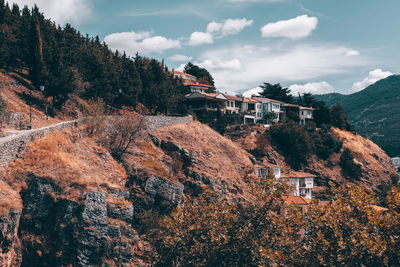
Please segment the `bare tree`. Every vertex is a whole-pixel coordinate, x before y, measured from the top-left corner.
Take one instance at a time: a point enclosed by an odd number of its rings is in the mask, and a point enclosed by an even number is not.
[[[127,151],[134,141],[144,129],[145,125],[143,116],[136,115],[138,116],[125,116],[113,117],[107,122],[107,126],[105,130],[102,134],[101,142],[103,146],[107,148],[116,160],[120,160]]]

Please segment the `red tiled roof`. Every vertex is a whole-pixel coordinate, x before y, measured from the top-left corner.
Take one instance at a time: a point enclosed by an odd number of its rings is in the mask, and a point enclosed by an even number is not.
[[[223,99],[221,99],[215,98],[219,95],[221,94],[219,93],[212,93],[198,92],[194,92],[200,94],[204,96],[205,96],[205,98],[214,100],[223,101]],[[192,94],[194,93],[190,93],[185,96],[186,97],[187,97],[191,95]]]
[[[194,76],[187,73],[181,72],[174,70],[171,72],[174,73],[184,75],[195,78],[197,79],[198,78]]]
[[[284,104],[283,102],[276,100],[263,97],[256,96],[252,96],[253,99],[267,100],[268,101],[275,102],[279,103]]]
[[[251,103],[260,103],[260,101],[254,99],[248,98],[246,98],[245,97],[244,102]]]
[[[371,208],[374,209],[374,210],[379,212],[388,211],[388,209],[380,206],[375,205],[371,205]]]
[[[311,202],[311,200],[304,197],[298,196],[293,196],[291,195],[285,199],[285,202],[288,203],[292,203],[296,205],[309,205]]]
[[[243,101],[243,99],[239,97],[227,95],[228,94],[224,94],[225,97],[230,100],[241,101]]]
[[[287,178],[313,178],[318,177],[314,175],[309,173],[303,172],[291,172],[286,176],[284,177]]]
[[[184,85],[187,86],[196,86],[201,87],[212,88],[213,86],[205,84],[196,83],[189,81],[184,81]]]

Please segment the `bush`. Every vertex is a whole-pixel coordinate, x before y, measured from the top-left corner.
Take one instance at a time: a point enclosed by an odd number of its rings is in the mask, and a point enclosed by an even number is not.
[[[298,169],[304,165],[308,165],[308,160],[315,152],[315,145],[308,132],[296,123],[290,122],[291,123],[280,124],[276,124],[271,127],[269,133],[270,138],[273,143],[278,146],[278,147],[286,158],[288,162],[294,169]]]
[[[343,142],[335,135],[332,133],[326,128],[322,128],[319,132],[312,133],[312,137],[315,145],[317,157],[324,160],[329,158],[333,153],[337,153],[341,150]]]
[[[350,178],[359,180],[362,174],[362,165],[355,159],[352,151],[347,148],[343,151],[343,152],[340,158],[340,164],[344,173],[345,174],[350,177]]]
[[[4,115],[3,114],[5,111],[7,105],[6,104],[5,100],[0,96],[0,115]]]
[[[134,117],[132,116],[121,116],[114,119],[108,123],[107,128],[103,131],[101,140],[101,144],[108,149],[112,155],[116,160],[120,160],[122,156],[126,153],[129,148],[140,133],[145,127],[143,117],[141,116]]]

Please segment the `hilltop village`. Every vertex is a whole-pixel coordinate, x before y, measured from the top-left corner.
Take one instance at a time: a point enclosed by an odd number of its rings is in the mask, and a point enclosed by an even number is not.
[[[313,107],[303,107],[298,105],[285,103],[277,100],[252,95],[250,99],[242,96],[234,96],[217,92],[213,93],[208,92],[212,86],[200,83],[195,76],[185,73],[173,70],[172,72],[175,77],[182,79],[184,85],[189,88],[191,92],[185,96],[188,108],[190,110],[197,114],[201,117],[201,113],[206,112],[215,112],[220,111],[226,118],[229,124],[249,124],[277,122],[286,122],[289,113],[297,114],[300,119],[299,124],[304,126],[308,120],[313,120]]]

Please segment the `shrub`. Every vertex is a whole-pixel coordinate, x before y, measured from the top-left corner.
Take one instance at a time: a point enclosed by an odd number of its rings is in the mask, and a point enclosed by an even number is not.
[[[342,147],[343,142],[326,128],[322,128],[319,132],[316,132],[312,134],[312,135],[316,150],[316,155],[321,159],[327,159],[334,153],[338,153]]]
[[[6,104],[5,100],[0,96],[0,116],[3,115],[3,114],[5,110],[7,105]]]
[[[293,122],[282,124],[276,124],[271,127],[269,133],[272,142],[276,145],[286,158],[288,162],[294,169],[298,169],[302,166],[308,164],[308,160],[315,152],[315,145],[308,132],[297,124]]]
[[[141,116],[120,116],[115,118],[111,119],[106,122],[106,126],[96,135],[99,137],[101,145],[108,149],[112,155],[116,160],[120,160],[123,155],[125,154],[136,138],[145,127],[143,117]]]
[[[87,130],[89,135],[93,135],[98,132],[101,132],[105,126],[104,124],[105,120],[104,117],[108,114],[108,110],[106,105],[102,98],[97,98],[95,99],[91,99],[87,101],[88,102],[84,101],[82,103],[81,110],[82,114],[86,117],[86,119],[88,126]]]
[[[355,159],[352,151],[347,148],[346,148],[343,152],[340,158],[340,164],[344,173],[351,178],[359,180],[358,179],[361,177],[362,173],[362,165]]]

